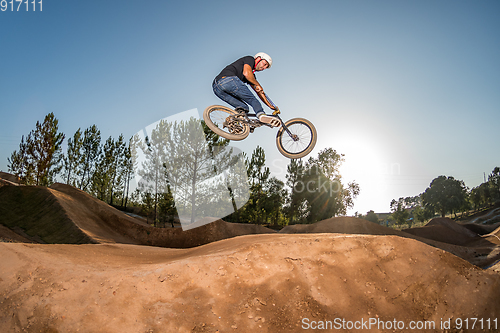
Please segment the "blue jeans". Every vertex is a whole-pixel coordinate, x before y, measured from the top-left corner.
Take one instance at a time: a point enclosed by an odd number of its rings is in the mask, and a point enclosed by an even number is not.
[[[214,91],[215,95],[235,108],[242,108],[248,112],[249,108],[248,105],[252,106],[252,107],[257,116],[258,115],[264,112],[261,104],[246,85],[236,76],[232,76],[228,77],[225,77],[216,81],[214,81],[212,86]]]

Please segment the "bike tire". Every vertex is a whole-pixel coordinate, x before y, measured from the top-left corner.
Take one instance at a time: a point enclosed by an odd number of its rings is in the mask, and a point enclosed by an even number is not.
[[[207,125],[214,133],[227,139],[237,141],[245,139],[250,133],[250,129],[248,125],[244,123],[238,123],[238,133],[230,132],[228,128],[223,128],[223,123],[227,117],[232,115],[236,115],[239,113],[227,107],[218,105],[213,105],[208,107],[204,110],[203,115],[204,120]]]
[[[317,133],[313,124],[308,120],[301,118],[294,118],[285,122],[285,125],[291,133],[292,135],[296,135],[298,139],[297,141],[293,140],[283,126],[279,130],[277,134],[276,141],[277,147],[281,154],[290,159],[299,159],[309,154],[314,149],[317,139]]]

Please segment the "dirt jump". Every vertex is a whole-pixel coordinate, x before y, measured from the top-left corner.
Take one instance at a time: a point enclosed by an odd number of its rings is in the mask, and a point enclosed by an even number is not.
[[[449,219],[436,219],[421,228],[398,231],[356,218],[334,218],[309,225],[288,226],[278,233],[258,225],[234,224],[220,220],[205,226],[184,232],[179,228],[153,228],[143,221],[127,215],[70,186],[57,184],[50,188],[21,186],[11,179],[0,182],[0,252],[0,332],[302,332],[319,329],[349,332],[364,330],[368,332],[439,332],[498,331],[498,318],[500,313],[499,228],[480,234]],[[472,331],[472,318],[482,319]]]

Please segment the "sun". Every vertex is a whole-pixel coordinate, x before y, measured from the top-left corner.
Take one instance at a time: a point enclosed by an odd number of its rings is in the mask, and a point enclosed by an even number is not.
[[[339,170],[344,184],[351,182],[357,183],[360,187],[360,195],[356,198],[353,210],[365,214],[368,210],[385,211],[389,204],[387,197],[386,198],[389,187],[389,177],[395,173],[398,173],[400,168],[398,164],[391,162],[387,147],[375,139],[358,137],[337,144],[336,147],[338,153],[344,154],[344,161]]]

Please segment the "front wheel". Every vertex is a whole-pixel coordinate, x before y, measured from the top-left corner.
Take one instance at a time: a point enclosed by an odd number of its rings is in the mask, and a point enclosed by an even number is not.
[[[248,124],[244,120],[245,116],[240,116],[238,112],[224,106],[217,105],[213,105],[206,108],[203,113],[203,117],[206,124],[214,133],[227,139],[236,141],[245,139],[249,135],[250,131]]]
[[[301,158],[309,154],[315,146],[317,139],[317,133],[313,124],[308,120],[301,118],[293,118],[295,119],[288,120],[279,130],[277,134],[276,141],[277,147],[281,154],[288,158],[295,159]],[[284,129],[285,127],[289,130],[288,131]]]

